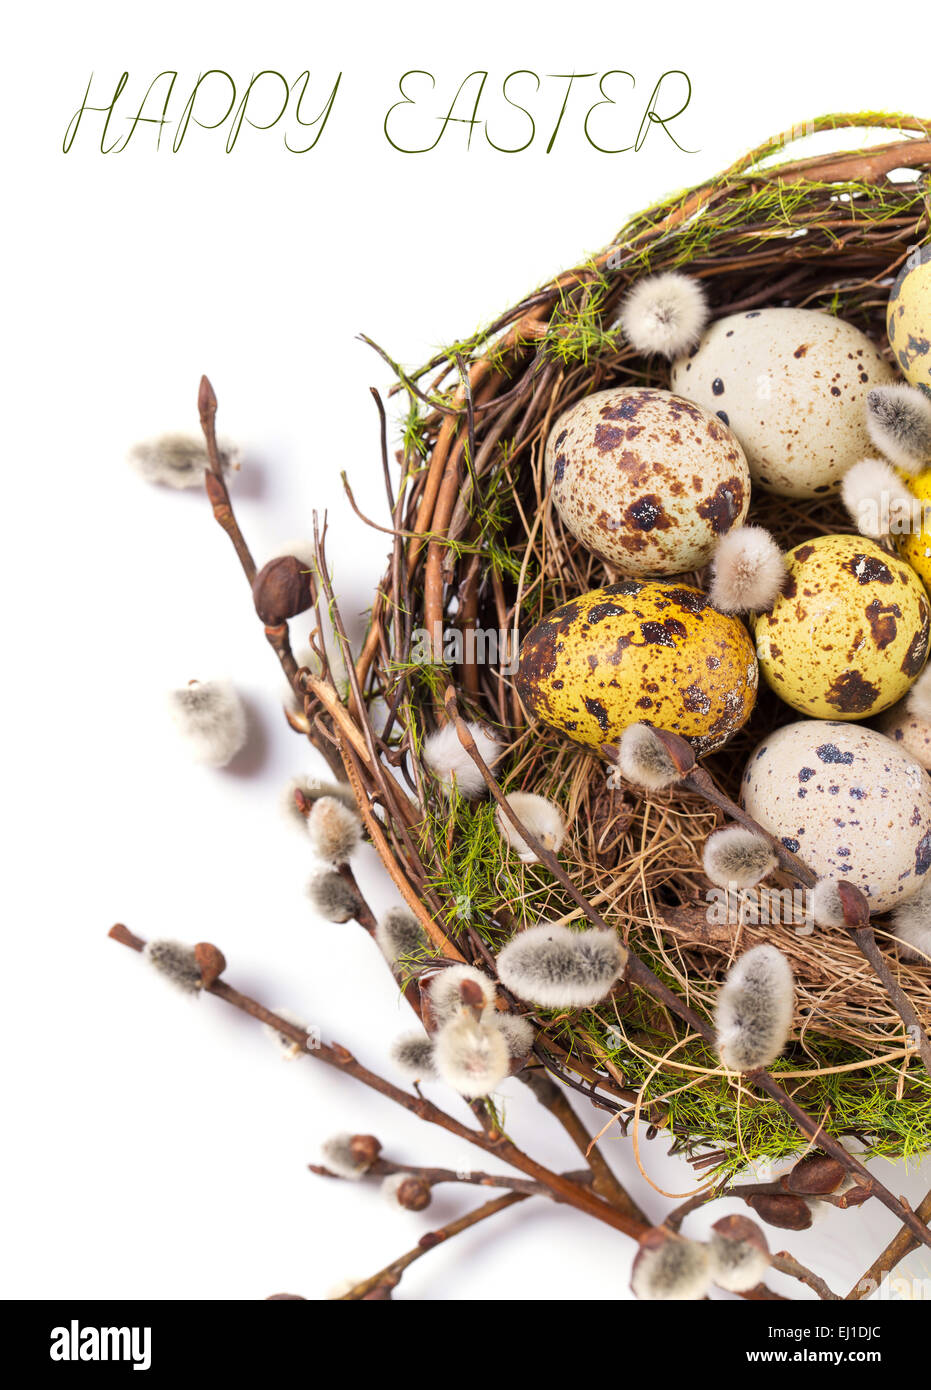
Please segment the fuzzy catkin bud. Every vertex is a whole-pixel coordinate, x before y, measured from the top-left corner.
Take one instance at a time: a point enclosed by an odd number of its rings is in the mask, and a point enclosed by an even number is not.
[[[487,975],[473,967],[462,964],[444,968],[430,980],[427,986],[429,1008],[435,1025],[439,1027],[461,1014],[463,1007],[460,991],[464,985],[471,985],[477,988],[486,1007],[493,1004],[495,999],[495,984]]]
[[[626,339],[637,352],[646,355],[659,354],[671,359],[680,356],[697,343],[706,325],[709,313],[703,284],[696,279],[674,270],[639,278],[622,305],[619,323]]]
[[[528,1057],[533,1047],[536,1031],[531,1023],[526,1019],[514,1014],[504,1013],[496,1015],[495,1021],[505,1040],[511,1058],[518,1062]]]
[[[711,833],[704,847],[703,864],[706,875],[712,883],[725,888],[733,886],[739,889],[748,889],[754,886],[777,866],[778,859],[772,846],[763,836],[740,825],[731,825]]]
[[[347,1180],[354,1181],[361,1179],[376,1160],[381,1150],[381,1143],[372,1135],[354,1135],[344,1132],[336,1134],[325,1140],[321,1147],[321,1152],[324,1164],[330,1171]]]
[[[794,1002],[794,984],[791,969],[785,956],[773,946],[760,945],[744,953],[733,966],[720,990],[715,1020],[718,1052],[722,1062],[730,1071],[747,1072],[766,1067],[778,1057],[785,1047],[791,1027]]]
[[[507,802],[529,833],[549,852],[558,853],[565,839],[566,829],[565,818],[559,806],[551,800],[535,794],[523,792],[513,792],[506,796]],[[522,862],[531,863],[537,860],[536,854],[499,806],[495,812],[497,829],[505,842],[517,855]]]
[[[655,1228],[642,1239],[632,1267],[631,1288],[637,1298],[649,1301],[697,1301],[704,1297],[711,1282],[712,1272],[710,1256],[706,1247],[671,1233],[661,1228]]]
[[[279,1053],[283,1060],[293,1060],[302,1055],[304,1050],[299,1043],[287,1034],[280,1031],[270,1024],[263,1024],[263,1030],[266,1036]],[[284,1021],[303,1031],[308,1031],[306,1022],[289,1010],[281,1007],[273,1011]]]
[[[874,443],[896,466],[909,473],[916,473],[931,464],[931,399],[919,388],[904,383],[872,388],[867,397],[867,428]]]
[[[218,767],[226,766],[245,744],[248,730],[245,710],[237,692],[229,680],[193,681],[169,693],[168,700],[170,717],[195,761]]]
[[[143,951],[143,956],[155,969],[180,990],[187,993],[198,993],[202,985],[201,973],[193,947],[175,940],[158,938],[148,941]]]
[[[141,442],[133,446],[128,455],[131,466],[148,482],[176,489],[183,489],[201,486],[208,467],[208,457],[204,439],[181,433],[168,433],[150,440]],[[227,440],[217,441],[221,468],[224,474],[239,466],[239,449]]]
[[[564,926],[543,923],[518,934],[500,953],[497,959],[498,976],[503,985],[520,998],[545,1008],[584,1008],[596,1004],[608,994],[622,971],[627,954],[618,938],[611,932],[598,929],[576,931]]]
[[[342,864],[348,861],[359,845],[362,833],[362,822],[357,813],[335,798],[324,796],[314,802],[307,820],[307,827],[312,846],[320,859],[332,865]]]
[[[412,1079],[423,1080],[432,1080],[438,1078],[434,1054],[434,1045],[432,1039],[424,1033],[414,1033],[403,1034],[395,1040],[390,1049],[391,1059],[399,1069]]]
[[[651,791],[661,790],[680,780],[680,774],[667,750],[648,725],[636,722],[625,729],[618,746],[618,767],[623,777],[632,784]]]
[[[484,779],[481,772],[461,742],[455,725],[450,722],[424,740],[423,761],[450,795],[455,791],[465,799],[474,799],[486,791]],[[482,725],[470,722],[467,727],[484,762],[490,767],[500,758],[504,750],[500,742]]]
[[[504,1036],[493,1021],[478,1021],[468,1013],[444,1024],[435,1036],[435,1053],[436,1067],[443,1081],[470,1099],[485,1096],[508,1075],[510,1068],[510,1056]]]
[[[327,920],[336,923],[343,923],[356,916],[361,907],[361,902],[351,885],[335,869],[316,874],[307,882],[306,893],[316,911]]]
[[[375,929],[375,941],[388,963],[393,966],[404,957],[414,956],[423,954],[427,945],[426,935],[418,919],[406,909],[401,907],[395,907],[388,910],[378,922]]]
[[[756,1223],[741,1215],[733,1215],[721,1219],[713,1225],[709,1251],[713,1280],[719,1287],[732,1292],[744,1292],[757,1286],[764,1278],[771,1261],[768,1245],[762,1231]]]
[[[787,573],[785,558],[769,531],[757,526],[742,526],[722,537],[716,548],[712,564],[712,581],[709,597],[714,606],[724,613],[758,613],[771,608],[782,589]]]

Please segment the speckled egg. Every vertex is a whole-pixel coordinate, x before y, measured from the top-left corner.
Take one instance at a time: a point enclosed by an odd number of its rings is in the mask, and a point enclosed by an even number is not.
[[[753,619],[760,668],[768,684],[788,705],[810,716],[857,720],[882,711],[901,698],[921,671],[928,653],[931,607],[920,580],[911,567],[882,550],[876,543],[861,536],[828,534],[796,546],[787,553],[788,580],[772,609]]]
[[[901,369],[909,382],[931,393],[931,245],[926,245],[907,259],[890,292],[887,311],[887,335]]]
[[[900,750],[913,759],[926,769],[931,768],[931,724],[910,713],[903,701],[886,712],[878,722],[879,731],[899,746]]]
[[[931,468],[916,475],[899,475],[914,497],[924,504],[923,509],[912,509],[917,515],[909,520],[915,528],[893,537],[899,552],[920,577],[927,591],[931,594],[931,527],[927,519],[931,514]]]
[[[629,579],[570,600],[538,623],[523,639],[516,683],[523,704],[538,719],[566,733],[574,741],[593,748],[616,741],[627,726],[639,720],[687,737],[698,754],[714,750],[745,722],[754,706],[758,682],[757,665],[750,636],[738,619],[720,614],[700,591],[686,586]]]
[[[818,875],[847,879],[866,894],[873,912],[885,911],[916,893],[931,865],[931,780],[926,772],[885,736],[870,728],[833,721],[806,720],[784,726],[767,737],[750,756],[742,781],[741,802],[747,813],[804,861]]]
[[[811,497],[836,492],[846,470],[872,451],[864,417],[868,390],[894,380],[894,374],[870,339],[848,322],[818,311],[792,308],[770,308],[726,317],[713,323],[692,353],[673,363],[671,382],[673,390],[698,402],[731,426],[745,452],[754,484],[786,497]]]
[[[587,396],[559,417],[551,431],[545,451],[546,475],[554,507],[566,527],[584,546],[630,575],[673,575],[706,565],[719,537],[744,520],[749,504],[749,472],[743,451],[729,428],[696,404],[665,391],[642,388],[614,388]]]

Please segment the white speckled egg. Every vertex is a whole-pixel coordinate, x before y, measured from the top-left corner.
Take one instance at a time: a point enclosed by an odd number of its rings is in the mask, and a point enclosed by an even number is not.
[[[884,735],[866,727],[835,721],[805,720],[782,727],[766,737],[749,758],[742,782],[741,802],[746,812],[804,861],[818,875],[845,879],[866,893],[872,913],[886,911],[918,892],[931,865],[931,781],[924,769]]]
[[[879,730],[888,738],[897,744],[901,751],[919,763],[926,769],[931,769],[931,724],[910,713],[904,700],[886,712],[878,722]]]
[[[546,475],[555,509],[569,531],[590,550],[614,564],[622,574],[636,576],[680,574],[706,565],[719,537],[743,521],[749,505],[750,481],[746,458],[731,429],[691,401],[662,390],[643,388],[614,388],[589,395],[560,416],[552,428],[545,451]]]
[[[909,382],[931,393],[931,244],[909,257],[891,289],[887,309],[887,335],[900,367]]]
[[[869,338],[849,322],[819,311],[793,308],[770,308],[726,317],[713,323],[692,353],[673,363],[671,388],[714,412],[733,429],[746,454],[753,482],[781,496],[810,497],[836,492],[845,470],[873,451],[865,423],[865,398],[871,388],[891,382],[895,375]]]

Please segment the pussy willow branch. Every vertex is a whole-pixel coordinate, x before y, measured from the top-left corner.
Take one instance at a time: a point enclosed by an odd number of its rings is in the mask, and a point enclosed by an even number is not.
[[[306,1055],[350,1076],[362,1084],[422,1119],[497,1157],[544,1186],[557,1200],[561,1200],[635,1240],[639,1240],[648,1228],[599,1198],[585,1187],[579,1186],[538,1163],[504,1136],[492,1141],[483,1131],[471,1129],[421,1096],[404,1091],[362,1065],[349,1050],[336,1043],[308,1046],[309,1034],[229,985],[221,978],[203,989],[297,1043]],[[109,931],[112,939],[139,952],[143,951],[146,943],[122,924],[118,924]]]
[[[400,1174],[410,1174],[431,1187],[446,1184],[455,1184],[499,1188],[521,1193],[526,1196],[544,1196],[552,1199],[552,1194],[545,1186],[533,1180],[505,1175],[499,1175],[476,1171],[467,1172],[438,1167],[427,1167],[397,1163],[377,1158],[366,1171],[365,1177],[385,1177]],[[592,1177],[590,1170],[578,1170],[562,1174],[567,1180],[580,1185],[590,1185]],[[308,1164],[308,1170],[316,1176],[343,1181],[340,1175],[328,1169],[324,1165]]]
[[[398,1285],[405,1270],[418,1259],[447,1240],[510,1207],[527,1199],[527,1194],[515,1192],[493,1200],[437,1230],[423,1235],[415,1247],[366,1280],[354,1286],[337,1301],[361,1301],[380,1290],[389,1291]]]
[[[771,1257],[771,1268],[796,1279],[809,1287],[818,1295],[819,1299],[826,1301],[842,1301],[840,1295],[834,1293],[823,1279],[810,1269],[798,1261],[788,1251],[781,1251]]]
[[[814,1142],[864,1184],[871,1184],[877,1198],[902,1221],[923,1244],[931,1248],[931,1232],[906,1203],[891,1192],[794,1100],[767,1071],[759,1070],[746,1074],[745,1079],[775,1100],[792,1119],[803,1134]],[[545,849],[516,815],[479,752],[467,725],[459,713],[454,688],[447,684],[444,698],[448,717],[454,722],[460,741],[475,763],[497,805],[540,860],[564,887],[594,926],[609,931],[613,930],[579,892],[555,855]],[[710,1025],[668,987],[628,948],[624,974],[628,982],[637,985],[677,1016],[714,1048],[716,1035]]]

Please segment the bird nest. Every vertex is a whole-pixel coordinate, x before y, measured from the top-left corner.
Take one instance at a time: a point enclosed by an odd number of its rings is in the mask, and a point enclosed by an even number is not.
[[[392,515],[390,560],[346,701],[337,702],[325,673],[309,684],[306,713],[314,740],[353,785],[372,838],[399,892],[425,925],[435,956],[466,960],[493,972],[496,952],[523,926],[542,921],[592,921],[612,927],[658,981],[701,1020],[710,1021],[717,989],[737,954],[765,940],[786,953],[795,974],[798,995],[791,1044],[770,1070],[787,1092],[834,1137],[852,1136],[870,1153],[904,1156],[931,1148],[931,1082],[903,1016],[849,930],[819,930],[814,937],[785,920],[754,922],[752,912],[709,914],[701,847],[725,818],[720,801],[736,795],[747,754],[763,735],[797,715],[764,690],[746,727],[704,762],[718,801],[688,786],[652,794],[608,776],[610,763],[531,719],[515,690],[513,650],[489,648],[489,634],[523,633],[562,602],[622,577],[565,531],[548,498],[542,454],[551,425],[560,412],[591,392],[611,386],[669,386],[663,363],[638,356],[614,326],[625,291],[644,273],[681,267],[704,282],[714,317],[774,304],[840,313],[885,349],[884,317],[888,286],[915,245],[928,240],[931,143],[925,123],[874,115],[823,118],[813,129],[860,125],[895,129],[896,142],[786,164],[781,140],[759,148],[721,176],[636,215],[603,252],[527,296],[486,328],[408,372],[391,363],[407,413],[395,472],[381,410],[384,472]],[[537,1032],[533,1062],[587,1095],[621,1124],[643,1117],[651,1139],[664,1131],[699,1170],[727,1175],[762,1157],[775,1159],[799,1150],[799,1129],[788,1108],[724,1071],[710,1043],[656,990],[643,990],[631,973],[600,1007],[579,1011],[531,1010]],[[422,766],[424,736],[458,717],[491,725],[506,745],[488,800],[452,800]],[[517,790],[543,794],[562,806],[570,829],[558,866],[505,853],[495,822],[496,796]],[[821,533],[852,529],[837,500],[800,501],[755,493],[748,520],[767,526],[785,547]],[[899,959],[882,918],[871,923],[885,966],[926,1029],[931,1027],[931,968]],[[682,579],[707,589],[702,573]],[[410,981],[425,964],[410,960]]]

